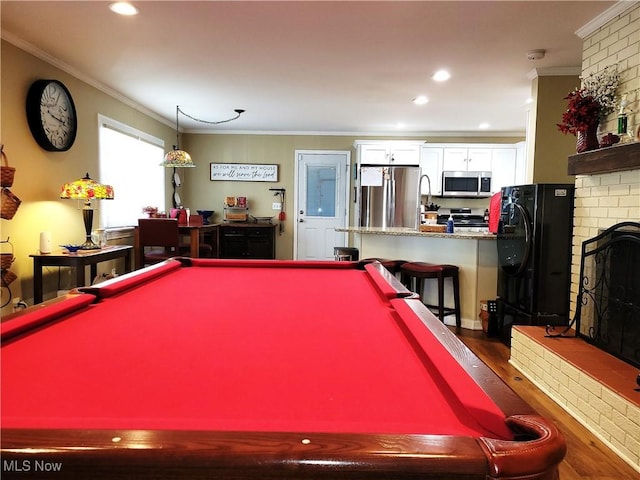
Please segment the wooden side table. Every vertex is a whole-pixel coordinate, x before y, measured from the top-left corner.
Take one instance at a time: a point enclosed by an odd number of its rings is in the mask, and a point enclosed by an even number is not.
[[[110,246],[97,250],[81,250],[75,253],[64,253],[60,250],[47,254],[33,254],[29,256],[33,258],[34,266],[33,282],[34,284],[34,304],[43,302],[43,267],[48,266],[65,266],[75,268],[76,276],[76,286],[85,286],[86,282],[86,276],[85,267],[89,264],[91,272],[91,278],[95,278],[97,274],[97,264],[103,262],[120,258],[124,258],[125,266],[125,272],[130,272],[132,269],[133,246],[127,245],[120,245],[116,246]]]

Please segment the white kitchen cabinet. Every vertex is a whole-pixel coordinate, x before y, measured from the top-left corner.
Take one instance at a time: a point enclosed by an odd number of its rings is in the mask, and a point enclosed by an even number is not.
[[[420,149],[421,143],[417,142],[393,141],[356,141],[355,144],[358,164],[377,165],[407,165],[418,166],[420,159]]]
[[[518,183],[516,175],[517,148],[497,148],[492,150],[492,172],[491,191],[494,193],[500,191],[502,187],[515,185]]]
[[[431,187],[431,196],[438,196],[442,195],[442,179],[443,163],[444,149],[441,147],[432,147],[424,146],[421,148],[420,159],[421,175],[428,175]],[[429,193],[428,182],[424,180],[421,186],[421,195],[428,195]]]
[[[448,171],[491,171],[492,165],[492,149],[481,147],[448,147],[444,149],[443,170]]]
[[[492,182],[491,189],[493,193],[500,191],[501,187],[526,183],[524,176],[524,158],[521,152],[524,152],[524,147],[520,144],[459,144],[435,143],[423,145],[421,149],[421,164],[422,172],[429,175],[432,186],[432,196],[442,195],[442,171],[487,171],[492,173]],[[426,181],[422,189],[422,194],[427,195]]]
[[[532,182],[527,177],[527,157],[526,142],[521,142],[516,145],[516,154],[515,181],[514,185],[524,185]]]

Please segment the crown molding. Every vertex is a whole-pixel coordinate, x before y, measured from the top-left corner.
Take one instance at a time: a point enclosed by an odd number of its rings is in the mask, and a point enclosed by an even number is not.
[[[74,77],[121,102],[126,105],[170,127],[175,128],[174,123],[170,120],[165,118],[150,110],[95,79],[84,74],[78,70],[25,41],[8,31],[2,30],[0,33],[0,37],[18,48],[55,67]]]
[[[382,131],[378,132],[332,131],[272,131],[250,130],[201,130],[185,129],[183,133],[187,134],[202,135],[258,135],[281,136],[326,136],[349,137],[400,138],[406,140],[424,140],[424,137],[458,137],[481,138],[521,138],[525,136],[525,131],[499,131],[483,130],[482,132],[470,131],[441,131],[407,132],[403,133],[397,132],[388,132]]]
[[[631,8],[640,3],[638,0],[622,0],[617,3],[590,21],[574,33],[583,40],[595,32],[607,23]]]
[[[538,77],[549,76],[580,76],[582,72],[580,67],[558,67],[536,68],[532,69],[527,75],[528,80],[532,80]]]

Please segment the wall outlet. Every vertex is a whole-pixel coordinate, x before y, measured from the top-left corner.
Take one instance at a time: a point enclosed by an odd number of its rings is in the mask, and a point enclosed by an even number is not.
[[[275,210],[280,210],[281,208],[281,203],[279,202],[273,202],[272,205],[272,209]]]

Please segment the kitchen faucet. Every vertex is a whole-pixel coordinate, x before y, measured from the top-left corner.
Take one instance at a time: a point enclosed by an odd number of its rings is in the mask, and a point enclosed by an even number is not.
[[[417,225],[419,230],[421,223],[421,189],[423,180],[426,178],[428,183],[428,188],[427,205],[431,205],[431,187],[430,178],[427,174],[423,174],[420,178],[418,185],[418,195],[417,220],[418,218]]]

